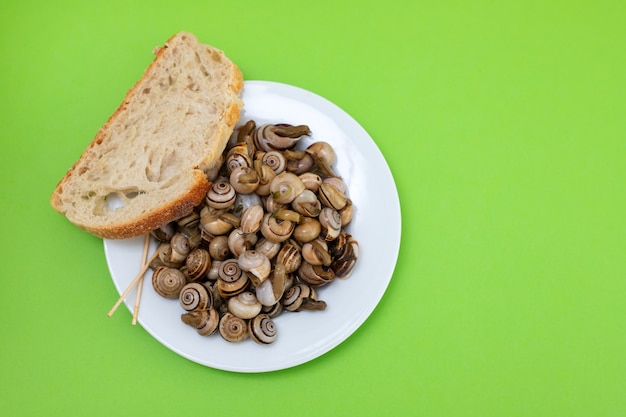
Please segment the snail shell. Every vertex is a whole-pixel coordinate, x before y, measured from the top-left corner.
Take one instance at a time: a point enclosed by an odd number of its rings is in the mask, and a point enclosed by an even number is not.
[[[222,236],[217,236],[210,240],[208,248],[209,253],[212,260],[217,260],[221,261],[226,259],[230,257],[231,253],[228,244],[228,237],[224,235],[220,235]]]
[[[302,256],[305,261],[312,265],[322,265],[329,266],[333,260],[329,252],[327,242],[319,239],[316,239],[312,241],[304,244],[302,248]]]
[[[215,332],[219,324],[219,314],[216,309],[212,308],[204,310],[197,310],[188,312],[181,315],[181,320],[186,324],[195,328],[200,335],[207,336]]]
[[[253,292],[245,291],[229,299],[227,303],[228,305],[228,311],[238,317],[244,319],[249,319],[258,315],[262,309],[262,305]]]
[[[314,289],[305,284],[297,284],[287,290],[284,295],[282,302],[285,309],[289,311],[316,311],[325,310],[326,306],[326,302],[317,299],[317,295]]]
[[[334,163],[335,159],[335,154],[334,150],[331,145],[326,142],[319,141],[313,143],[307,147],[306,152],[310,154],[313,158],[315,164],[322,174],[326,176],[336,176],[332,168],[332,164]]]
[[[252,248],[256,243],[258,239],[257,235],[254,233],[244,233],[241,228],[236,228],[229,234],[228,239],[228,246],[230,251],[234,256],[238,257],[245,251]]]
[[[206,276],[209,281],[215,281],[218,279],[219,275],[219,270],[222,262],[221,260],[217,260],[213,259],[211,263],[211,266],[207,272]]]
[[[250,321],[249,326],[249,335],[252,340],[259,344],[269,344],[275,341],[277,334],[277,329],[271,317],[267,314],[259,314]]]
[[[318,218],[321,226],[320,238],[329,241],[333,240],[338,237],[342,229],[341,217],[338,211],[329,207],[326,207],[322,209]]]
[[[265,254],[268,259],[272,260],[277,254],[281,248],[281,243],[274,241],[268,239],[264,237],[260,238],[255,246],[255,251]]]
[[[170,243],[161,243],[157,249],[157,258],[151,262],[150,266],[153,270],[160,266],[165,266],[169,267],[178,268],[182,266],[183,262],[173,262],[171,258],[172,254],[172,249]]]
[[[177,220],[176,223],[178,227],[178,231],[188,236],[194,234],[197,230],[200,220],[200,216],[198,212],[194,211],[193,212]]]
[[[230,183],[236,192],[240,194],[250,194],[254,192],[258,187],[260,182],[258,175],[254,169],[248,166],[241,166],[232,171],[230,175]]]
[[[207,193],[205,201],[208,206],[217,209],[228,209],[233,205],[236,197],[236,192],[229,182],[224,180],[221,180],[214,183],[213,184]]]
[[[181,291],[187,282],[187,278],[183,272],[176,268],[162,266],[154,269],[152,276],[152,284],[155,291],[164,298],[178,298]]]
[[[318,196],[321,202],[327,207],[332,208],[336,210],[341,210],[347,203],[347,196],[331,183],[322,183],[318,191]]]
[[[260,195],[255,192],[250,194],[237,194],[234,205],[230,209],[235,216],[241,217],[242,213],[246,211],[250,206],[257,205],[262,205],[262,200]]]
[[[276,303],[270,306],[263,305],[262,310],[261,310],[263,314],[267,314],[269,317],[273,318],[278,316],[283,310],[283,304],[279,302],[276,302]]]
[[[266,196],[270,194],[270,187],[271,181],[275,178],[276,174],[272,168],[262,162],[262,160],[255,160],[255,169],[259,177],[259,185],[255,193],[260,196]]]
[[[188,237],[181,233],[175,233],[170,242],[171,250],[170,261],[177,264],[183,264],[191,250],[191,248]]]
[[[333,270],[329,267],[322,265],[313,265],[307,262],[303,262],[298,271],[298,277],[304,282],[312,286],[318,287],[329,283],[335,278],[335,274]]]
[[[263,220],[264,212],[263,207],[259,205],[254,205],[247,208],[242,214],[240,224],[243,233],[256,233],[260,228]]]
[[[338,278],[346,278],[350,276],[359,257],[359,247],[358,242],[348,235],[347,241],[342,245],[342,249],[338,256],[333,261],[330,266]]]
[[[205,276],[211,265],[211,259],[210,255],[208,251],[202,248],[196,248],[190,252],[186,259],[184,269],[190,281],[195,281]]]
[[[267,213],[274,213],[278,211],[287,207],[288,205],[280,203],[279,203],[273,198],[272,194],[269,194],[266,198],[264,203],[265,209]]]
[[[304,191],[297,196],[291,203],[292,209],[304,216],[313,217],[317,217],[320,213],[322,208],[321,203],[315,193],[309,189],[305,189]]]
[[[247,273],[240,268],[236,259],[232,258],[221,262],[219,270],[217,284],[218,291],[221,297],[226,298],[237,295],[246,290],[250,283]]]
[[[268,276],[271,270],[271,265],[270,261],[265,254],[252,250],[245,250],[238,258],[238,266],[244,271],[248,273],[250,279],[255,286],[260,285]]]
[[[179,303],[183,309],[187,311],[200,310],[205,310],[213,306],[212,292],[204,285],[200,283],[187,283],[182,289],[179,295]]]
[[[228,342],[238,342],[242,341],[248,337],[248,323],[245,319],[240,318],[229,312],[225,312],[222,316],[219,322],[218,329],[219,334]]]
[[[332,176],[334,177],[327,177],[323,179],[323,183],[327,183],[332,185],[340,192],[344,194],[346,194],[347,190],[347,187],[345,183],[341,178]]]
[[[353,217],[354,212],[354,208],[351,199],[347,199],[347,203],[346,204],[339,212],[339,213],[341,217],[342,227],[344,227],[348,225],[351,221]]]
[[[261,226],[261,234],[267,239],[276,242],[285,242],[291,235],[295,227],[294,223],[288,220],[284,220],[282,221],[278,219],[270,213],[266,213],[264,216],[263,222]]]
[[[217,236],[226,234],[234,227],[238,227],[239,223],[239,219],[234,214],[215,209],[205,206],[201,211],[200,227],[202,231],[211,236]]]
[[[287,275],[283,264],[276,264],[275,268],[267,279],[261,285],[256,288],[256,297],[263,306],[269,307],[278,303],[283,295],[285,291],[287,283]]]
[[[286,273],[290,273],[295,271],[299,268],[301,264],[302,258],[301,252],[299,247],[291,241],[284,243],[282,247],[276,257],[276,263],[284,266]]]
[[[304,125],[294,126],[287,124],[263,124],[255,129],[252,134],[255,146],[260,149],[265,151],[278,150],[283,150],[291,148],[295,146],[302,136],[308,135],[311,133],[309,127]]]
[[[236,169],[240,167],[252,167],[252,161],[250,157],[248,146],[246,142],[240,142],[228,150],[225,164],[227,171],[229,174]]]
[[[301,179],[295,174],[285,171],[275,177],[270,184],[270,192],[276,202],[284,204],[289,204],[301,193],[306,189]]]
[[[323,182],[322,178],[317,174],[313,172],[307,172],[299,175],[299,177],[307,189],[315,193],[319,192],[318,191],[320,186]]]
[[[286,150],[284,154],[286,161],[286,168],[288,171],[298,175],[305,173],[309,171],[313,168],[314,164],[314,160],[310,154],[304,151]]]
[[[292,235],[295,240],[301,243],[309,242],[315,239],[320,235],[321,231],[321,225],[318,219],[311,217],[306,217],[302,216],[300,223],[294,228]]]
[[[285,158],[281,152],[277,151],[267,151],[263,156],[261,160],[263,164],[269,167],[277,175],[283,172],[286,168],[286,162]]]

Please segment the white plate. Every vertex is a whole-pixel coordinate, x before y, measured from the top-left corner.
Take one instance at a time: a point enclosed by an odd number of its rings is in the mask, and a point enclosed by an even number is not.
[[[327,310],[320,312],[285,312],[274,320],[280,335],[272,345],[262,346],[249,340],[236,344],[225,342],[217,333],[204,338],[179,320],[182,311],[177,300],[164,299],[155,293],[150,283],[151,272],[146,273],[138,321],[151,335],[168,348],[186,358],[208,367],[235,372],[264,372],[289,368],[317,358],[337,346],[357,330],[369,316],[381,299],[392,277],[399,251],[401,227],[400,206],[396,187],[389,168],[382,154],[366,131],[344,111],[324,98],[299,88],[279,83],[263,81],[246,81],[243,92],[244,108],[240,121],[254,120],[259,124],[265,122],[309,125],[312,135],[303,146],[315,140],[324,140],[332,145],[336,153],[336,170],[347,184],[350,196],[356,209],[353,220],[347,229],[360,244],[360,257],[352,274],[348,279],[335,281],[318,290],[319,298],[327,302]],[[142,255],[143,237],[125,240],[104,240],[104,249],[112,279],[119,293],[124,291],[138,272]],[[126,305],[132,312],[136,293],[132,291],[125,300]],[[154,242],[151,252],[157,247]]]

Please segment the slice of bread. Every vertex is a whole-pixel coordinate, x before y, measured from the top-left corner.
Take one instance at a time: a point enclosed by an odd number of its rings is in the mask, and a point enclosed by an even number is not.
[[[218,162],[239,118],[243,103],[240,97],[243,86],[243,78],[239,68],[218,49],[199,43],[192,34],[181,32],[170,38],[164,46],[155,50],[156,57],[140,79],[128,92],[123,102],[102,127],[79,159],[58,184],[50,199],[52,207],[82,229],[102,238],[120,239],[138,236],[188,214],[201,202],[210,186],[206,173]]]

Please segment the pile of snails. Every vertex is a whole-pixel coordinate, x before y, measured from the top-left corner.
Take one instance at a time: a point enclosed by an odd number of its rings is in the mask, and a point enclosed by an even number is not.
[[[359,256],[359,244],[345,229],[352,219],[353,207],[345,184],[333,169],[335,152],[327,142],[316,141],[304,149],[297,149],[301,138],[312,135],[307,125],[265,124],[259,126],[251,119],[233,134],[215,169],[207,174],[212,184],[204,201],[189,215],[151,232],[152,236],[161,243],[151,264],[153,289],[161,296],[178,300],[182,309],[181,320],[202,335],[218,333],[228,342],[238,342],[249,338],[260,344],[270,344],[277,338],[277,329],[273,319],[283,311],[309,311],[324,310],[327,304],[318,298],[316,288],[330,283],[336,278],[348,278]]]

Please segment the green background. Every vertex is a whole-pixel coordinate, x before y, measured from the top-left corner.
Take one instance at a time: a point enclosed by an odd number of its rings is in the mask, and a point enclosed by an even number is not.
[[[2,183],[0,228],[2,289],[0,293],[0,414],[10,416],[214,415],[303,416],[339,415],[500,416],[626,416],[626,192],[626,7],[624,1],[308,1],[48,1],[4,1],[0,4],[0,176]],[[76,229],[48,206],[51,191],[150,62],[152,49],[181,29],[195,33],[200,40],[223,49],[241,68],[246,79],[274,80],[311,90],[344,108],[370,133],[390,165],[399,193],[403,216],[401,248],[394,276],[380,304],[361,328],[337,348],[313,361],[291,369],[263,374],[238,374],[202,367],[169,351],[138,326],[130,326],[131,314],[123,307],[110,319],[106,315],[118,296],[108,273],[101,240]]]

